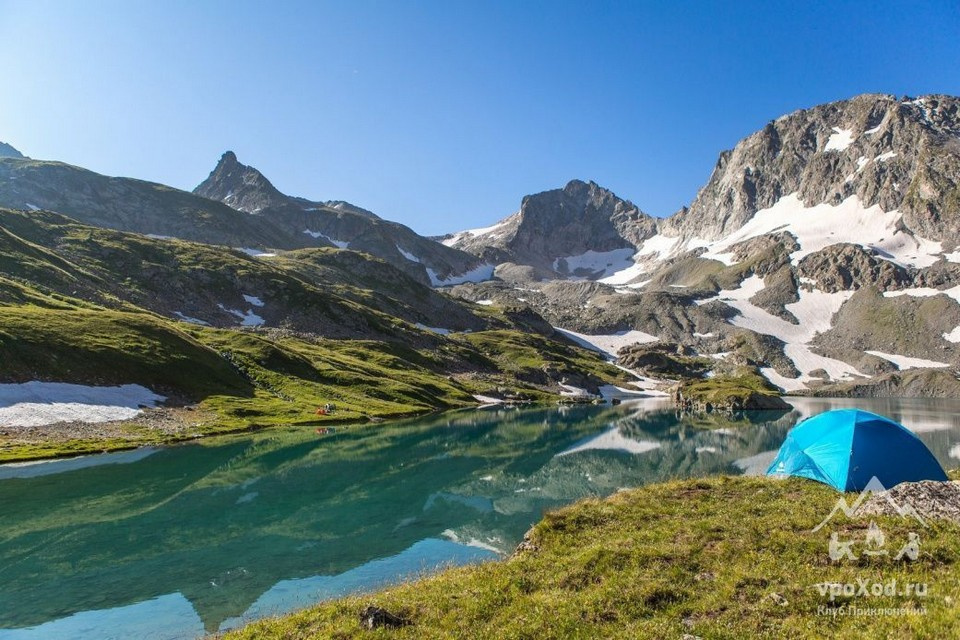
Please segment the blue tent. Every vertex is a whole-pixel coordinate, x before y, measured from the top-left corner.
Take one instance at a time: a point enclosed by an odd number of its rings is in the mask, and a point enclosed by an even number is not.
[[[809,478],[829,485],[841,491],[863,490],[874,475],[886,489],[907,481],[931,480],[946,481],[948,477],[933,455],[918,437],[901,425],[885,417],[857,409],[830,410],[802,422],[789,432],[775,459],[767,471],[767,475],[790,475]]]

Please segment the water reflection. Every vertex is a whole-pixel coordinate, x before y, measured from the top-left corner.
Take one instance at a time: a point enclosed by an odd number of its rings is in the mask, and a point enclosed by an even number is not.
[[[798,419],[847,402],[802,399],[794,411],[726,417],[680,416],[658,401],[611,408],[578,407],[544,410],[495,409],[447,414],[390,425],[346,429],[324,437],[307,430],[278,431],[167,449],[120,464],[93,465],[0,480],[0,576],[0,638],[105,637],[109,628],[125,629],[127,637],[188,638],[346,593],[367,590],[444,564],[472,562],[510,551],[543,512],[586,496],[607,495],[623,487],[706,474],[756,472]],[[858,401],[856,405],[915,426],[946,467],[959,448],[958,402]]]

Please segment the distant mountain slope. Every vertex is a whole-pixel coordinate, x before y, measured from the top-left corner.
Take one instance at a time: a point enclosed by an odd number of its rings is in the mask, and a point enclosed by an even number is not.
[[[108,228],[236,247],[259,248],[300,248],[313,244],[307,236],[300,237],[258,218],[241,213],[223,204],[163,185],[129,178],[110,178],[88,170],[63,163],[19,158],[0,158],[0,206],[18,209],[56,211],[88,224]]]
[[[220,195],[238,208],[213,199],[142,180],[109,177],[65,163],[26,159],[14,150],[5,156],[0,152],[0,206],[19,209],[57,211],[85,223],[101,227],[247,249],[251,253],[318,247],[349,247],[382,258],[424,284],[442,284],[481,279],[491,273],[493,268],[484,268],[476,257],[424,238],[403,225],[378,219],[374,214],[345,202],[315,203],[281,194],[256,170],[239,164],[232,153],[225,154],[214,173],[197,189],[212,196]]]
[[[228,248],[168,239],[159,239],[82,225],[66,217],[49,212],[0,211],[0,268],[5,275],[19,277],[43,288],[108,307],[125,308],[127,303],[171,318],[220,327],[253,326],[278,327],[330,337],[395,339],[403,335],[394,324],[394,318],[430,326],[442,317],[444,327],[454,331],[483,329],[489,324],[466,306],[437,292],[382,261],[355,252],[326,249],[307,249],[277,257],[255,258]]]
[[[233,151],[224,153],[214,170],[193,192],[198,195],[221,202],[235,209],[263,219],[293,235],[309,238],[314,246],[333,246],[366,252],[388,262],[425,282],[436,284],[463,281],[465,274],[476,270],[480,263],[474,256],[445,246],[417,234],[404,225],[384,220],[370,212],[342,201],[316,202],[283,194],[261,173],[254,168],[240,163]],[[484,269],[480,270],[466,279],[479,279]]]
[[[957,370],[960,362],[960,99],[939,95],[900,99],[883,95],[865,95],[792,113],[775,120],[721,155],[711,177],[688,208],[660,221],[627,210],[622,200],[612,207],[594,206],[592,223],[579,226],[568,202],[570,187],[526,198],[520,212],[487,229],[450,235],[445,241],[479,255],[499,257],[498,282],[456,287],[457,294],[473,300],[524,301],[557,325],[590,333],[639,330],[720,360],[733,357],[760,368],[770,380],[786,390],[799,391],[857,381],[906,369]],[[543,208],[537,212],[539,242],[516,243],[532,200]],[[546,263],[544,245],[552,247],[553,256],[575,249],[585,251],[575,262],[591,268],[565,271],[563,262]],[[910,394],[922,387],[913,375]],[[594,283],[570,282],[586,278]]]
[[[615,266],[628,262],[635,246],[656,232],[656,222],[631,203],[592,182],[573,180],[562,188],[525,197],[518,212],[487,228],[464,231],[445,237],[444,244],[469,251],[489,261],[530,265],[543,274],[554,272],[561,275],[594,276],[605,273]]]

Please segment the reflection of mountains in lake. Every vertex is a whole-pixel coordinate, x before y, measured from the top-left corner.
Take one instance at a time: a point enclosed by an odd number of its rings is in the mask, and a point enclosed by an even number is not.
[[[296,589],[309,589],[312,596],[335,595],[354,579],[358,588],[368,588],[381,566],[423,568],[423,557],[460,562],[484,557],[481,548],[509,551],[543,512],[586,496],[608,495],[620,488],[669,479],[743,470],[734,463],[777,448],[800,414],[793,412],[732,424],[695,425],[665,408],[620,408],[577,407],[548,410],[497,410],[454,413],[370,428],[351,428],[323,438],[306,431],[283,431],[163,450],[131,463],[89,467],[62,473],[0,481],[4,517],[0,525],[0,628],[33,626],[81,611],[110,609],[180,592],[189,600],[209,632],[245,613],[273,613],[302,603],[291,595]]]

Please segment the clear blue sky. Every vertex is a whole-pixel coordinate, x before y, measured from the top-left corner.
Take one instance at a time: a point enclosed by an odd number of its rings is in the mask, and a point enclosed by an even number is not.
[[[831,2],[679,2],[387,1],[301,2],[178,2],[0,0],[0,136],[31,157],[62,160],[108,174],[138,177],[189,189],[205,178],[224,149],[262,170],[282,191],[315,199],[345,199],[429,234],[488,224],[516,210],[524,194],[562,186],[570,178],[593,179],[655,215],[668,215],[689,202],[706,179],[720,151],[785,112],[865,92],[917,95],[932,92],[960,94],[960,5],[954,0]]]

